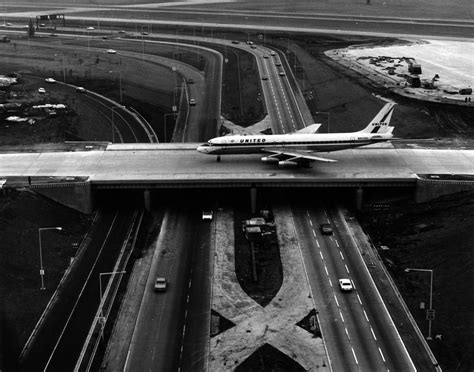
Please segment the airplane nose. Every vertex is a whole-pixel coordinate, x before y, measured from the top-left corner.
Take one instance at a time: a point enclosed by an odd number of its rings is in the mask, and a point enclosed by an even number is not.
[[[207,152],[207,148],[203,146],[198,146],[197,149],[198,152],[206,154]]]

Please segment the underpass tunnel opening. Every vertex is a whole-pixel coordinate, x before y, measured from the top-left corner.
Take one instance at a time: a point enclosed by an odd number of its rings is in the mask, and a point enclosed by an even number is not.
[[[179,208],[199,211],[206,210],[216,210],[244,206],[249,212],[249,216],[257,216],[261,210],[270,209],[272,205],[280,205],[287,203],[302,206],[319,205],[323,203],[335,203],[344,205],[350,208],[363,209],[377,203],[384,203],[400,201],[413,200],[413,187],[334,187],[330,188],[320,187],[260,187],[257,183],[249,187],[181,188],[148,188],[126,189],[107,189],[95,190],[94,197],[96,207],[109,208],[144,208],[148,210],[156,210],[168,208]]]

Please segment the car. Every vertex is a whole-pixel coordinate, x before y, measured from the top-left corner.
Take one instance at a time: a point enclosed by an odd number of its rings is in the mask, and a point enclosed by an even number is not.
[[[150,34],[147,32],[141,32],[141,35],[145,35],[145,36]]]
[[[276,61],[275,64],[275,66],[281,66],[282,65],[280,61]]]
[[[276,52],[275,51],[271,51],[270,55],[271,53],[271,56],[276,56]]]
[[[231,40],[232,44],[239,44],[240,42],[236,40],[232,40],[232,42]]]
[[[86,30],[92,31],[90,30],[95,30],[95,28],[91,26],[87,27],[86,26]]]
[[[205,221],[212,221],[213,217],[213,211],[211,210],[206,210],[202,212],[202,220]]]
[[[256,45],[253,44],[249,46],[253,49],[256,49],[257,48]]]
[[[263,80],[268,80],[268,76],[264,75],[260,78]]]
[[[187,80],[188,84],[194,84],[195,81],[191,78],[190,78]]]
[[[196,100],[194,99],[190,99],[189,102],[190,107],[191,106],[195,106],[196,104]]]
[[[249,45],[253,45],[255,43],[252,41],[247,41],[246,43]]]
[[[108,49],[106,52],[109,54],[115,54],[118,52],[116,50],[112,49]]]
[[[44,27],[47,26],[43,23],[40,23],[39,26],[40,27]]]
[[[340,280],[339,278],[339,286],[341,291],[346,292],[352,291],[353,289],[352,281],[349,279],[345,278],[341,278]]]
[[[85,93],[86,91],[87,90],[83,87],[79,86],[80,87],[76,87],[75,91],[81,93]]]
[[[265,55],[264,53],[263,58],[268,59],[269,57],[266,53]]]
[[[107,40],[108,38],[108,36],[102,36],[102,39]]]
[[[331,235],[333,232],[331,225],[328,223],[323,223],[325,224],[321,224],[320,227],[321,232],[325,235]]]
[[[46,92],[47,91],[43,88],[42,87],[38,88],[38,93],[41,94],[45,94]]]
[[[154,291],[157,292],[164,292],[168,289],[167,288],[168,283],[166,278],[164,277],[157,277],[155,280],[154,287]]]
[[[281,71],[279,73],[280,76],[285,76],[285,72]]]
[[[124,34],[127,32],[124,30],[119,30],[118,33],[120,34]]]
[[[50,83],[54,83],[57,81],[53,78],[47,78],[46,77],[45,82]]]

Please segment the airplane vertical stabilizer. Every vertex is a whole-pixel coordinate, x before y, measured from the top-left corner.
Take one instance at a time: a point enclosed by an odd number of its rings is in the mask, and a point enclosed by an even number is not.
[[[390,122],[394,109],[395,103],[387,103],[372,120],[367,127],[360,131],[360,133],[365,133],[378,134],[389,133],[393,131],[393,127],[389,126]]]

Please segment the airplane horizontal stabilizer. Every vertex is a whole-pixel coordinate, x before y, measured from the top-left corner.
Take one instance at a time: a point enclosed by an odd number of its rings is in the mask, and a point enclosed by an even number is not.
[[[322,124],[311,124],[293,133],[303,134],[304,133],[309,134],[313,134],[317,132]]]

